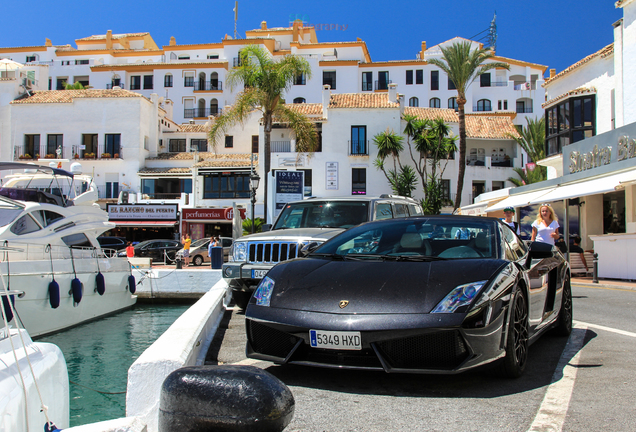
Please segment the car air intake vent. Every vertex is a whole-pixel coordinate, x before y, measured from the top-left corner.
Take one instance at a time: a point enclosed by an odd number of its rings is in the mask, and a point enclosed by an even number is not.
[[[298,257],[298,255],[303,246],[309,242],[286,241],[274,242],[258,241],[260,242],[248,242],[248,262],[255,264],[273,264]]]
[[[377,343],[385,358],[392,367],[399,369],[430,369],[451,370],[459,366],[469,355],[468,349],[459,331],[447,331],[385,341]]]

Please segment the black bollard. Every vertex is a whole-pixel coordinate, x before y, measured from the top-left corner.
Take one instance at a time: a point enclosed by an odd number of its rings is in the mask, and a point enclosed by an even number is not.
[[[164,381],[162,386],[158,419],[158,432],[186,431],[197,432],[207,431],[224,432],[268,432],[283,431],[293,418],[295,402],[290,389],[280,380],[264,370],[251,366],[244,366],[222,365],[224,366],[201,366],[180,368],[170,374]]]
[[[598,253],[594,253],[593,256],[593,278],[592,282],[595,283],[599,283],[598,276]]]
[[[177,257],[176,260],[176,269],[182,269],[182,262],[181,258]]]

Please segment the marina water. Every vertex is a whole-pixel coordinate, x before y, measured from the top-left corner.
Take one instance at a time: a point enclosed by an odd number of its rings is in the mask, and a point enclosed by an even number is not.
[[[38,341],[54,343],[60,347],[67,363],[70,383],[70,427],[117,418],[125,417],[126,390],[128,369],[137,358],[187,309],[190,305],[148,304],[137,304],[134,308],[120,313],[55,334],[39,338]]]

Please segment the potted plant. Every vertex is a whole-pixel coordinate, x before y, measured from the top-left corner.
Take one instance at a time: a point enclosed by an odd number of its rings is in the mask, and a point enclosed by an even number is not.
[[[87,159],[94,159],[95,157],[95,153],[84,153],[84,158]]]
[[[31,155],[27,153],[28,154],[26,154],[19,156],[19,159],[32,159]]]
[[[101,156],[101,158],[111,158],[111,154],[109,153],[102,153]]]
[[[48,154],[44,157],[47,159],[54,159],[55,157],[55,155],[53,154]]]
[[[39,159],[40,157],[39,153],[36,153],[35,155],[35,159]]]
[[[76,153],[74,156],[74,159],[79,159],[79,154]]]
[[[119,156],[120,158],[119,153],[115,153],[113,156],[113,158],[119,158]]]

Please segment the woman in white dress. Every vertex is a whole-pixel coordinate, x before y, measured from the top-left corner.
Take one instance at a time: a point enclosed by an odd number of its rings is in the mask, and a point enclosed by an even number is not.
[[[531,240],[547,243],[555,246],[555,240],[559,238],[559,231],[558,233],[559,226],[557,217],[552,207],[548,204],[541,205],[536,219],[532,224],[532,233]]]

